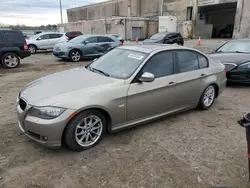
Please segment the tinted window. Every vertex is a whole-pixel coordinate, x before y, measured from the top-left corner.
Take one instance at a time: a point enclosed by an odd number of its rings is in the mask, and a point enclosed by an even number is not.
[[[98,42],[114,42],[111,38],[107,37],[98,37]]]
[[[199,64],[201,69],[203,68],[207,68],[208,66],[208,61],[206,57],[198,53]]]
[[[55,38],[59,38],[62,37],[63,34],[51,34],[49,35],[51,39]]]
[[[90,37],[85,40],[89,42],[87,43],[97,43],[97,37]]]
[[[1,32],[0,34],[0,44],[3,44],[4,43],[1,36]]]
[[[167,35],[169,34],[165,32],[161,32],[159,33],[158,33],[150,37],[150,39],[155,40],[161,40]]]
[[[143,72],[149,72],[153,74],[156,78],[170,75],[174,73],[174,69],[173,54],[172,52],[161,52],[150,58],[150,59],[147,63],[143,69]]]
[[[50,39],[50,35],[48,34],[43,34],[45,35],[41,35],[39,38],[42,40]]]
[[[5,40],[7,44],[17,44],[22,43],[24,42],[24,38],[22,34],[18,32],[14,31],[3,31],[2,34],[3,39]]]
[[[184,51],[179,51],[177,52],[177,56],[179,63],[179,68],[181,73],[184,72],[192,71],[195,70],[199,69],[199,65],[197,55],[197,53],[192,51],[186,51],[182,50]]]

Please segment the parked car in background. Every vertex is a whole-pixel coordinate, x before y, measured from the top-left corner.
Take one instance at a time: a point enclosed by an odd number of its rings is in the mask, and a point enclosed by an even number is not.
[[[220,47],[211,54],[209,55],[212,59],[221,61],[226,67],[228,83],[229,82],[250,83],[250,39],[240,39],[238,40],[232,40],[227,42]]]
[[[70,59],[70,60],[75,62],[79,61],[83,58],[88,58],[86,57],[92,58],[99,57],[120,45],[120,41],[116,38],[112,36],[102,35],[84,35],[76,37],[68,42],[60,43],[56,45],[55,46],[53,50],[53,54],[57,57],[65,59]]]
[[[154,43],[171,44],[175,44],[182,45],[183,47],[184,43],[184,40],[180,33],[176,32],[161,32],[159,33],[158,33],[150,37],[150,38],[143,41],[143,44]]]
[[[25,39],[21,31],[11,30],[1,30],[0,28],[0,62],[3,67],[8,68],[16,68],[20,63],[20,59],[30,56],[30,52],[28,51],[28,47],[26,43]]]
[[[127,46],[119,47],[107,53],[87,66],[65,71],[47,76],[32,82],[24,87],[18,95],[17,102],[17,108],[19,127],[30,138],[44,145],[52,147],[59,147],[63,141],[67,146],[73,150],[80,151],[90,148],[97,144],[105,131],[113,132],[117,131],[168,115],[198,107],[204,110],[208,109],[213,105],[214,101],[225,88],[226,78],[224,70],[225,66],[212,60],[201,52],[192,49],[170,45],[145,45]],[[90,40],[90,37],[101,37],[99,36],[84,36],[71,40],[83,41]]]
[[[44,33],[40,33],[31,37],[30,38],[26,40],[28,45],[29,50],[32,54],[36,53],[37,50],[44,50],[53,49],[53,48],[56,44],[60,42],[64,42],[67,41],[66,38],[63,37],[63,34],[59,33],[51,32],[48,32]]]
[[[116,34],[108,34],[112,36],[113,36],[118,39],[121,43],[122,46],[124,42],[124,39],[120,36]]]
[[[225,28],[219,31],[219,37],[224,38],[232,38],[233,34],[234,25],[227,25]]]
[[[72,39],[81,35],[84,35],[79,31],[69,31],[71,32],[66,32],[63,36],[63,38],[64,36],[67,41],[72,40]]]

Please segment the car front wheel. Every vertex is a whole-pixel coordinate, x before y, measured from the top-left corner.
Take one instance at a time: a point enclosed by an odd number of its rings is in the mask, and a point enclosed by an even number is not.
[[[31,54],[35,54],[37,50],[37,47],[36,46],[31,44],[32,45],[28,45],[28,48],[31,53]]]
[[[207,87],[203,93],[200,99],[199,106],[201,109],[206,110],[210,108],[213,104],[215,99],[216,93],[216,89],[214,85],[211,85]]]
[[[103,114],[96,110],[88,110],[82,112],[78,114],[70,121],[65,130],[64,135],[64,141],[67,146],[71,149],[75,151],[82,151],[90,148],[96,145],[100,140],[106,128],[106,120]]]
[[[72,50],[71,52],[70,50],[69,56],[70,60],[74,62],[77,62],[81,60],[82,56],[81,52],[78,50]]]

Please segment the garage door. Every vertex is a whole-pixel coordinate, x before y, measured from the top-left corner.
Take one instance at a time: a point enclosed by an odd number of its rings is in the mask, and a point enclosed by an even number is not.
[[[142,27],[132,27],[132,40],[135,41],[137,36],[139,39],[142,38]]]

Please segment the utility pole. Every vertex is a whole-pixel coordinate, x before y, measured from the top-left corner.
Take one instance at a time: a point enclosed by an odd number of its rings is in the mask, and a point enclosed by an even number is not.
[[[160,16],[163,16],[163,10],[164,0],[161,0],[160,9]]]
[[[61,24],[63,24],[63,20],[62,11],[62,5],[61,0],[60,1],[60,10],[61,20]]]

